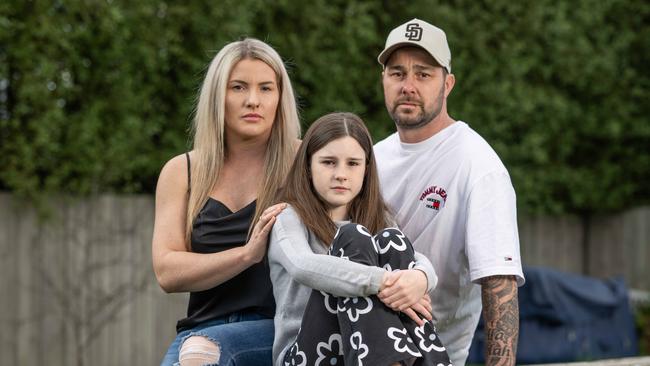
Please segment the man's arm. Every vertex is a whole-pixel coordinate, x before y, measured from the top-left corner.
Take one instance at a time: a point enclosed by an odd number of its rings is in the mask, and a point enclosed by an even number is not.
[[[518,296],[517,282],[515,276],[491,276],[481,280],[481,285],[483,312],[486,336],[486,360],[485,364],[488,366],[497,365],[515,365],[519,328],[519,319]]]

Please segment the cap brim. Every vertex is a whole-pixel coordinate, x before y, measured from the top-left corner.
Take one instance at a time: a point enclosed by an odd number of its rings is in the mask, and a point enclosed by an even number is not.
[[[417,47],[422,49],[430,55],[432,56],[439,66],[446,68],[443,64],[438,58],[423,47],[417,42],[413,41],[403,41],[394,44],[382,51],[379,55],[377,59],[380,64],[385,67],[386,62],[390,57],[392,53],[398,49],[406,46],[410,46]]]

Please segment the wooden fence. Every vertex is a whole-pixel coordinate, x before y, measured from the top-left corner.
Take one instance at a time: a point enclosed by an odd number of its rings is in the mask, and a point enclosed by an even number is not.
[[[153,200],[151,196],[118,196],[110,195],[81,199],[56,197],[49,200],[50,216],[44,220],[33,207],[7,193],[0,193],[0,321],[5,327],[0,334],[0,364],[15,365],[47,364],[52,365],[157,365],[174,335],[175,321],[184,315],[187,296],[164,294],[156,284],[151,265],[150,248],[153,219]],[[574,273],[583,273],[601,277],[624,275],[630,287],[649,291],[650,287],[649,252],[650,206],[615,215],[605,215],[589,222],[572,217],[552,218],[523,218],[519,224],[523,262],[528,265],[547,266]]]

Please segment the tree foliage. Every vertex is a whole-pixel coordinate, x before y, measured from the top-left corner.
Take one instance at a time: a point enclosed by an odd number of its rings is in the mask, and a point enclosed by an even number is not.
[[[377,139],[387,136],[394,128],[384,108],[377,56],[390,29],[416,16],[446,30],[452,51],[452,66],[457,82],[448,102],[451,116],[468,122],[497,150],[511,172],[521,209],[545,212],[591,212],[620,209],[648,201],[650,176],[649,70],[650,4],[642,1],[606,0],[541,0],[533,2],[491,1],[372,1],[316,0],[305,4],[296,0],[241,0],[170,2],[147,0],[132,2],[114,0],[42,1],[13,1],[0,3],[0,188],[31,196],[56,192],[84,194],[102,192],[153,192],[159,169],[168,158],[188,149],[188,130],[196,95],[209,61],[225,43],[249,35],[269,42],[285,58],[298,96],[304,127],[321,115],[338,109],[360,113]]]

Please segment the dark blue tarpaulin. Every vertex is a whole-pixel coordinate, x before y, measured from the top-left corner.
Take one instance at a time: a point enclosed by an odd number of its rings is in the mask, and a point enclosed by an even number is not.
[[[525,267],[524,272],[527,283],[519,289],[520,325],[520,333],[517,354],[517,364],[567,362],[633,356],[638,354],[633,314],[629,306],[627,287],[622,279],[603,280],[561,272],[545,268]],[[485,351],[483,324],[481,320],[471,347],[468,363],[483,363]]]

